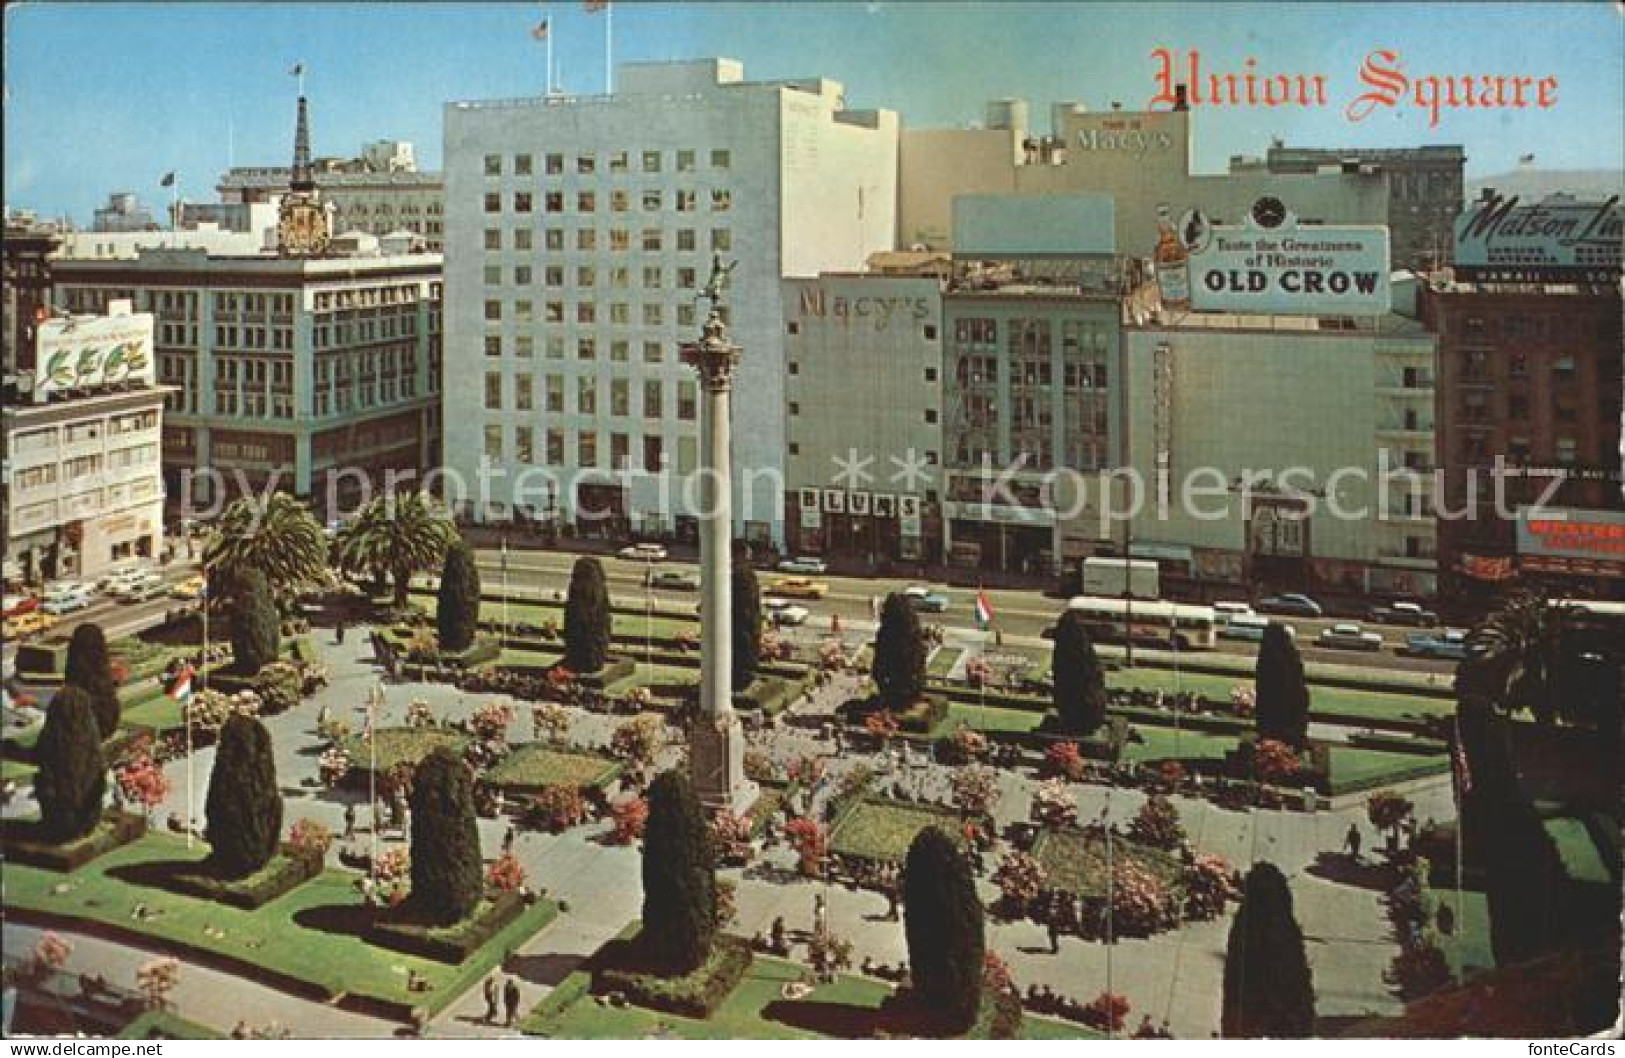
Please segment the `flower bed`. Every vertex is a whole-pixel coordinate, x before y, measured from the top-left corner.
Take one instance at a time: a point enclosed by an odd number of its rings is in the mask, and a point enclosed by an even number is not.
[[[938,807],[881,799],[863,799],[855,802],[834,827],[830,840],[830,851],[842,857],[887,862],[902,862],[917,833],[929,826],[936,826],[960,841],[965,840],[959,814]]]
[[[126,813],[109,812],[88,835],[69,842],[57,843],[43,840],[39,834],[37,821],[6,821],[3,828],[5,857],[8,861],[60,872],[72,872],[105,854],[139,839],[147,830],[146,820],[140,816]]]
[[[1033,847],[1032,855],[1043,868],[1050,887],[1074,893],[1083,897],[1104,897],[1106,889],[1106,851],[1103,839],[1076,827],[1064,827],[1042,831]],[[1181,886],[1182,868],[1174,857],[1122,837],[1113,837],[1112,842],[1112,863],[1136,862],[1144,867],[1163,884],[1171,888]]]
[[[748,943],[738,938],[720,933],[715,939],[709,958],[696,970],[680,976],[673,976],[650,966],[638,943],[639,938],[613,941],[601,951],[594,975],[594,992],[620,992],[635,1005],[693,1018],[707,1018],[728,998],[750,968],[753,958]]]

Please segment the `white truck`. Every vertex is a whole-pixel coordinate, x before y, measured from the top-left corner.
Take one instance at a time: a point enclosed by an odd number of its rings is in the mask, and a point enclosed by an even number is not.
[[[1137,599],[1156,599],[1160,597],[1158,564],[1155,560],[1093,557],[1084,559],[1082,570],[1082,594],[1088,596],[1122,598],[1126,592]]]

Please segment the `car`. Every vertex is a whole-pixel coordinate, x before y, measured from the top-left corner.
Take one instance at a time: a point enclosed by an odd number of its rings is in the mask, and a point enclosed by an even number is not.
[[[199,598],[204,592],[206,584],[205,576],[196,575],[175,584],[168,593],[172,599],[191,600]]]
[[[1437,615],[1414,602],[1396,602],[1389,606],[1377,606],[1370,609],[1367,614],[1367,619],[1372,622],[1427,628],[1435,627],[1438,622]]]
[[[45,613],[55,616],[59,616],[89,607],[92,601],[91,590],[88,586],[77,584],[66,584],[52,587],[47,591],[41,606]]]
[[[125,562],[107,571],[95,581],[95,590],[111,595],[116,595],[118,590],[128,583],[151,573],[143,565]]]
[[[649,579],[649,585],[654,588],[661,588],[690,591],[699,589],[701,583],[699,574],[693,571],[672,569],[661,569],[653,572]]]
[[[1215,601],[1211,605],[1217,619],[1221,621],[1226,621],[1238,616],[1255,616],[1255,611],[1250,603],[1239,601]]]
[[[151,573],[125,581],[112,596],[124,603],[133,603],[146,601],[164,596],[167,592],[161,577]]]
[[[665,561],[667,557],[667,551],[664,546],[653,543],[636,543],[620,549],[617,553],[620,558],[634,561],[655,562]]]
[[[1217,635],[1222,638],[1254,642],[1261,642],[1266,628],[1271,625],[1281,626],[1289,639],[1295,639],[1295,627],[1252,613],[1245,614],[1234,614],[1218,628]]]
[[[811,614],[806,607],[795,604],[786,599],[778,598],[768,598],[763,601],[763,608],[769,620],[776,626],[798,626],[804,624]]]
[[[1286,593],[1268,597],[1259,601],[1254,607],[1255,613],[1285,615],[1318,618],[1324,616],[1324,611],[1320,604],[1305,595],[1294,593]]]
[[[769,586],[768,591],[772,594],[787,598],[810,599],[822,599],[828,594],[829,588],[828,584],[808,577],[787,577],[779,579]]]
[[[820,558],[805,556],[797,556],[780,561],[776,568],[781,572],[785,573],[809,575],[824,575],[828,569],[827,562]]]
[[[1359,624],[1350,622],[1341,622],[1323,630],[1317,640],[1318,645],[1329,648],[1377,651],[1383,647],[1384,639],[1379,633],[1365,631]]]
[[[13,615],[4,619],[4,636],[8,639],[19,639],[49,631],[58,621],[53,615],[36,610]]]
[[[139,601],[157,597],[165,593],[162,578],[154,572],[142,571],[125,577],[114,584],[108,593],[114,598],[124,602]]]
[[[922,585],[912,585],[905,588],[902,594],[916,610],[929,613],[943,613],[949,608],[950,600],[946,594]]]
[[[1415,632],[1407,635],[1399,652],[1413,657],[1458,660],[1466,658],[1469,652],[1467,632],[1456,629],[1448,629],[1438,632]]]

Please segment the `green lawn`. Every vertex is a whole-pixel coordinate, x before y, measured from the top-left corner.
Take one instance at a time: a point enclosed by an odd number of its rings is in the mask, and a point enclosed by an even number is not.
[[[1439,942],[1458,980],[1466,974],[1494,968],[1495,963],[1491,942],[1487,897],[1485,893],[1463,889],[1460,908],[1456,911],[1453,935],[1439,935]],[[1438,908],[1446,904],[1456,909],[1456,894],[1455,889],[1436,887],[1429,890],[1428,899],[1436,920]]]
[[[349,755],[352,768],[367,771],[375,761],[379,773],[384,773],[403,763],[415,766],[437,747],[445,746],[460,754],[469,740],[467,735],[458,732],[437,728],[390,727],[377,729],[374,738],[375,748],[359,733],[345,740],[343,744]]]
[[[589,975],[582,970],[572,974],[520,1022],[524,1033],[562,1039],[775,1039],[864,1038],[885,1027],[880,1007],[893,994],[890,984],[855,976],[841,976],[834,983],[818,985],[804,1000],[783,1000],[782,989],[808,972],[805,967],[783,960],[757,956],[744,979],[710,1019],[701,1020],[630,1006],[618,1008],[601,1005],[588,993]],[[1023,1023],[1023,1039],[1075,1039],[1095,1037],[1093,1032],[1081,1026],[1027,1016]]]
[[[927,667],[928,676],[939,678],[946,678],[948,674],[958,662],[965,652],[961,648],[953,647],[940,647],[933,653]]]
[[[685,631],[698,635],[699,628],[698,616],[682,617],[663,615],[657,610],[648,619],[641,613],[612,613],[612,634],[615,639],[630,642],[642,640],[646,634],[657,639],[671,639]],[[523,623],[541,626],[550,621],[562,628],[563,618],[563,604],[532,602],[510,602],[505,607],[501,602],[487,599],[481,602],[480,618],[484,622],[500,622]],[[413,592],[412,600],[432,608],[436,601],[434,595],[423,592]]]
[[[1319,685],[1310,682],[1311,714],[1322,713],[1346,715],[1375,720],[1405,717],[1414,718],[1450,715],[1455,708],[1452,699]],[[1210,699],[1227,700],[1233,687],[1239,685],[1251,686],[1250,673],[1246,678],[1180,671],[1177,676],[1173,670],[1137,667],[1131,670],[1118,670],[1108,674],[1108,686],[1170,692],[1176,689],[1198,693]]]
[[[12,864],[6,870],[5,906],[101,923],[117,932],[165,940],[265,968],[271,972],[311,984],[332,998],[347,994],[439,1010],[480,979],[510,949],[545,926],[556,913],[556,906],[541,901],[503,930],[474,957],[457,967],[365,944],[357,934],[365,914],[352,872],[330,870],[252,912],[180,895],[133,881],[129,869],[168,861],[196,862],[208,854],[201,842],[189,851],[180,837],[152,832],[138,841],[113,851],[69,875]],[[426,992],[408,992],[408,973],[414,970],[430,984]],[[135,919],[131,912],[142,904],[157,918]]]
[[[573,751],[549,744],[532,742],[518,747],[486,774],[486,781],[494,785],[516,789],[537,790],[547,785],[558,783],[577,786],[604,786],[622,770],[621,763],[593,753]]]
[[[118,1039],[165,1039],[188,1040],[223,1039],[225,1034],[197,1023],[182,1018],[168,1011],[148,1010],[139,1015],[119,1032]]]
[[[955,837],[961,837],[960,820],[956,813],[941,808],[883,800],[858,802],[841,821],[830,838],[830,849],[843,855],[902,862],[915,836],[926,827],[934,825]]]
[[[1444,772],[1449,768],[1447,756],[1401,753],[1333,745],[1330,750],[1331,791],[1334,795],[1348,792],[1352,789],[1373,789],[1389,783]]]
[[[1566,874],[1575,881],[1588,884],[1607,885],[1611,883],[1611,875],[1599,849],[1583,820],[1570,817],[1561,817],[1544,821],[1545,830],[1555,845]]]
[[[1171,759],[1193,760],[1197,759],[1220,760],[1239,743],[1237,737],[1194,731],[1182,727],[1177,731],[1171,726],[1155,726],[1141,723],[1132,725],[1142,741],[1131,741],[1125,745],[1122,758],[1125,763]]]
[[[1004,732],[1024,733],[1036,730],[1045,714],[1036,710],[1013,709],[990,706],[985,707],[970,703],[950,701],[945,723],[940,726],[936,734],[949,734],[956,730],[962,723],[978,730],[995,733]]]
[[[5,758],[0,758],[0,781],[9,780],[15,781],[20,785],[30,784],[37,769],[34,765]]]
[[[185,720],[180,703],[163,694],[153,699],[124,710],[122,716],[123,723],[127,726],[150,728],[159,733],[184,727]]]
[[[557,651],[504,647],[494,664],[499,667],[514,667],[547,668],[556,664],[562,656],[562,649]]]

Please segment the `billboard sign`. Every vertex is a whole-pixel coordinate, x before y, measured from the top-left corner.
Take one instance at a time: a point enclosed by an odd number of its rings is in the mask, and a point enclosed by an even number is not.
[[[1555,195],[1534,203],[1521,203],[1518,197],[1493,196],[1479,201],[1455,220],[1455,273],[1462,278],[1495,281],[1614,282],[1622,271],[1621,245],[1625,237],[1625,212],[1617,195],[1604,201],[1579,201],[1569,196]]]
[[[1625,512],[1576,509],[1527,508],[1519,508],[1517,519],[1517,549],[1520,556],[1614,562],[1625,562]]]
[[[1380,315],[1390,311],[1389,231],[1383,226],[1301,226],[1280,201],[1266,196],[1256,201],[1243,225],[1208,225],[1198,232],[1188,258],[1190,302],[1193,310],[1269,315]]]
[[[37,332],[37,362],[39,366],[34,388],[34,400],[43,401],[54,392],[89,389],[118,384],[152,385],[155,381],[153,346],[154,317],[149,313],[91,317],[54,318],[40,323]]]

